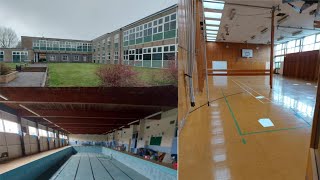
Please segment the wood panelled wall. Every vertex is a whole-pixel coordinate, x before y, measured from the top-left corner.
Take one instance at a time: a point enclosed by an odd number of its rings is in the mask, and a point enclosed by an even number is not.
[[[312,81],[317,80],[319,70],[318,63],[319,63],[318,58],[319,51],[317,50],[315,51],[310,51],[297,53],[287,54],[285,58],[284,59],[284,66],[283,75],[287,77],[296,78],[307,80],[311,80]]]
[[[212,69],[212,61],[228,61],[228,69],[233,70],[254,70],[258,69],[261,70],[266,69],[266,62],[270,62],[270,45],[249,44],[237,43],[212,42],[207,42],[207,53],[208,69]],[[241,51],[243,49],[253,49],[253,58],[242,58]]]

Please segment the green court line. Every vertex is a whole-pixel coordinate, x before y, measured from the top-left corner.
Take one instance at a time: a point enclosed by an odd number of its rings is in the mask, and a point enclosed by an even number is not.
[[[277,132],[282,131],[293,130],[305,128],[311,127],[306,125],[304,126],[297,127],[287,128],[275,129],[271,130],[259,131],[253,132],[243,133],[243,136],[255,134],[267,133],[272,132]]]
[[[222,89],[221,90],[221,91],[224,97],[226,103],[228,107],[230,114],[231,112],[232,117],[237,129],[239,135],[241,136],[245,136],[255,134],[267,133],[283,131],[294,130],[304,128],[309,128],[310,126],[308,125],[296,127],[290,128],[284,128],[269,130],[260,131],[252,132],[247,132],[242,133],[241,129],[239,124],[229,103],[226,96],[225,95]],[[245,139],[242,139],[243,144],[247,144],[246,143]]]
[[[221,91],[224,97],[225,101],[226,102],[229,109],[229,111],[231,114],[237,129],[239,135],[242,135],[242,133],[239,125],[232,110],[230,105],[222,89],[221,90]]]
[[[243,137],[242,139],[242,143],[245,144],[246,144],[246,141]]]

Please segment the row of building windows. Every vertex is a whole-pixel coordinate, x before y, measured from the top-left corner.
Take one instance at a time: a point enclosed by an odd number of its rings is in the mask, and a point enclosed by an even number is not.
[[[316,35],[312,35],[304,37],[303,38],[290,41],[289,41],[285,43],[279,44],[275,46],[275,62],[283,61],[284,59],[284,55],[292,53],[302,52],[315,50],[319,50],[320,48],[320,34],[314,34]]]
[[[57,41],[39,40],[34,40],[33,43],[33,49],[41,50],[54,51],[72,51],[87,52],[91,52],[92,50],[92,43],[75,42],[65,41]]]
[[[0,132],[3,132],[17,134],[21,134],[21,131],[20,126],[18,123],[14,122],[8,120],[0,119]],[[39,132],[39,136],[42,137],[52,137],[57,138],[57,133],[52,133],[54,132],[44,130],[39,128],[38,130]],[[35,127],[29,126],[28,125],[29,135],[36,136],[38,136],[37,130]],[[67,139],[67,136],[59,133],[60,139]]]
[[[177,22],[176,19],[176,13],[173,13],[173,14],[163,17],[160,18],[139,26],[130,29],[126,31],[123,32],[124,36],[123,38],[124,46],[139,44],[146,42],[156,41],[169,38],[173,38],[176,37]]]
[[[125,50],[124,52],[123,59],[124,61],[128,61],[135,60],[133,61],[152,60],[175,60],[176,46],[177,45],[167,45],[165,46],[160,46],[145,48],[135,49]]]
[[[12,51],[12,61],[16,63],[17,62],[23,62],[28,61],[28,51]]]
[[[73,59],[69,58],[69,56],[67,55],[62,55],[62,59],[60,60],[65,61],[67,61],[71,60],[76,61],[80,61],[80,56],[77,55],[73,56]],[[57,56],[53,55],[50,55],[49,58],[50,61],[55,61],[57,60]],[[83,61],[86,62],[87,60],[87,56],[83,56]]]

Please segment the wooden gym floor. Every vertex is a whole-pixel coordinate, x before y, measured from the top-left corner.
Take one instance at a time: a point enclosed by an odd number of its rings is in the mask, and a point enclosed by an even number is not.
[[[307,158],[315,100],[316,88],[316,83],[284,78],[282,76],[274,75],[274,86],[271,92],[269,86],[269,77],[265,76],[237,77],[232,76],[226,77],[219,76],[209,77],[210,107],[204,104],[200,107],[200,103],[187,117],[179,136],[179,178],[183,179],[256,180],[301,180],[305,177]],[[197,92],[196,101],[206,99],[206,94]]]

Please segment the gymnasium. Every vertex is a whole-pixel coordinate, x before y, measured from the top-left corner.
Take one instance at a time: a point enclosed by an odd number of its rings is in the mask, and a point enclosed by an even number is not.
[[[179,88],[179,161],[179,179],[202,179],[273,180],[284,179],[288,180],[319,179],[319,102],[319,91],[318,87],[319,73],[319,50],[320,46],[319,9],[318,1],[306,0],[297,1],[293,0],[275,0],[265,1],[209,0],[195,1],[179,0]]]

